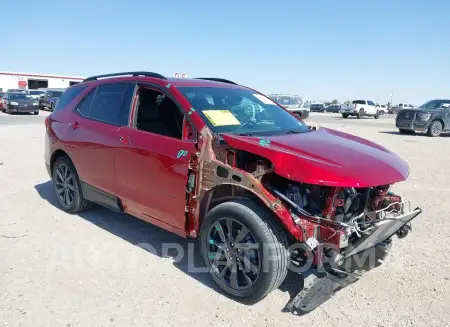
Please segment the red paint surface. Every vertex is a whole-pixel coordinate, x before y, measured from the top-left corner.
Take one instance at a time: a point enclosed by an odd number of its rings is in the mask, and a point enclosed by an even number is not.
[[[269,146],[263,146],[259,144],[260,139],[256,137],[237,136],[228,134],[223,136],[225,141],[232,146],[265,157],[273,163],[276,173],[287,178],[301,182],[312,184],[345,187],[363,187],[390,184],[405,180],[409,173],[409,165],[395,154],[383,147],[367,140],[348,134],[324,128],[306,133],[264,137],[271,142]]]

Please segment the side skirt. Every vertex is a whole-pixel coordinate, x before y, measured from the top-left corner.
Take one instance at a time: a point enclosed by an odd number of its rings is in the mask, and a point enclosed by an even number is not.
[[[88,184],[84,182],[81,182],[82,189],[83,195],[85,199],[98,204],[111,210],[117,212],[123,212],[122,205],[120,199],[110,194]]]

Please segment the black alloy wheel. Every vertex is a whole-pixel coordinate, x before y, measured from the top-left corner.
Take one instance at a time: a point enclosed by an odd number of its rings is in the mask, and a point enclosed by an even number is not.
[[[273,213],[264,206],[250,199],[239,199],[241,200],[228,201],[218,204],[208,212],[202,224],[200,232],[200,250],[206,267],[213,281],[225,292],[234,298],[246,303],[254,303],[263,298],[282,283],[287,274],[289,263],[288,243],[286,233],[279,224],[274,220]]]
[[[76,213],[85,210],[91,203],[83,198],[80,180],[72,161],[66,156],[62,156],[56,160],[53,166],[52,175],[54,190],[59,204],[65,212]]]
[[[254,285],[261,273],[261,258],[260,249],[255,245],[256,241],[254,236],[244,224],[232,218],[223,218],[216,221],[210,228],[208,236],[209,247],[207,251],[211,266],[218,279],[227,286],[235,290],[244,290]]]
[[[62,163],[55,169],[56,174],[54,179],[55,183],[55,188],[59,203],[64,207],[70,208],[75,198],[75,180],[74,175],[70,169],[66,164]]]

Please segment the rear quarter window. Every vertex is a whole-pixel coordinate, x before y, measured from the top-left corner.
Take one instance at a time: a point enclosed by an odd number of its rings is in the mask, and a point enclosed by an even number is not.
[[[67,89],[57,103],[54,109],[54,111],[56,111],[64,109],[68,105],[86,89],[86,86],[81,86],[79,87],[75,87]]]

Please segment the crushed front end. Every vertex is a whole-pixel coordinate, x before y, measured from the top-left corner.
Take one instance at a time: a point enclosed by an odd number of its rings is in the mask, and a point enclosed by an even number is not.
[[[268,177],[266,186],[290,209],[294,220],[304,231],[304,242],[292,252],[291,258],[294,269],[302,274],[304,278],[303,290],[289,302],[285,309],[298,314],[303,314],[311,311],[327,300],[337,291],[358,280],[362,273],[376,267],[385,256],[391,245],[391,239],[395,234],[400,238],[406,237],[411,228],[410,222],[422,212],[420,208],[411,209],[410,203],[405,201],[399,196],[390,191],[391,185],[386,185],[362,188],[351,188],[311,185],[294,182],[276,176]]]

